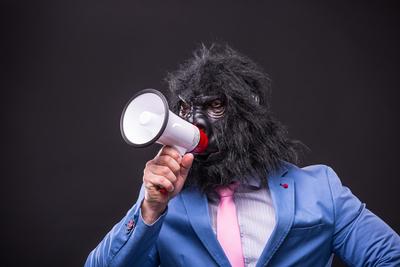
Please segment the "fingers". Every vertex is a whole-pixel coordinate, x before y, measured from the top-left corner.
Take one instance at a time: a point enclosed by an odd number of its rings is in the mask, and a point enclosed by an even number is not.
[[[176,175],[177,177],[179,175],[181,167],[180,164],[182,160],[182,156],[179,154],[177,150],[171,147],[167,146],[166,146],[164,147],[163,147],[155,158],[154,163],[159,166],[166,166],[165,167],[160,167],[156,170],[154,170],[154,173],[160,175],[164,175],[168,178],[173,182],[177,181],[176,180]],[[175,176],[174,178],[166,168],[165,168],[166,167],[170,170]]]
[[[159,156],[163,156],[163,155],[172,157],[174,159],[180,164],[182,159],[182,157],[177,150],[169,146],[164,146],[160,151],[158,155]]]
[[[148,190],[154,190],[159,191],[160,188],[164,188],[165,189],[169,192],[173,192],[175,188],[172,182],[164,177],[165,176],[156,175],[152,173],[148,173],[150,174],[145,175],[145,182],[144,180],[145,188]]]
[[[174,172],[169,165],[159,165],[156,161],[155,164],[149,164],[148,167],[148,171],[155,175],[164,177],[170,181],[173,182],[175,182],[177,178]],[[178,164],[178,170],[177,168],[178,172],[180,168]],[[168,163],[172,165],[174,164],[170,163]]]
[[[157,165],[164,166],[168,167],[175,175],[179,174],[180,168],[181,168],[178,162],[173,158],[169,156],[163,155],[162,155],[157,158],[156,163]]]

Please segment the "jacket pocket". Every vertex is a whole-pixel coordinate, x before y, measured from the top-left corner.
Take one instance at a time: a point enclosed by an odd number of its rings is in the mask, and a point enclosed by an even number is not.
[[[296,227],[289,230],[288,236],[296,236],[300,235],[305,236],[309,236],[320,231],[322,231],[325,225],[321,223],[316,225],[305,227]]]

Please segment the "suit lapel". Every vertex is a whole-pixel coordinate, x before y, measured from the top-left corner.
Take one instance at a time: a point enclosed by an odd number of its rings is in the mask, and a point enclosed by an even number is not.
[[[268,178],[268,183],[274,205],[276,217],[276,224],[271,236],[258,261],[257,266],[266,266],[272,257],[284,240],[288,233],[293,223],[294,217],[294,207],[295,203],[294,196],[295,193],[294,188],[294,180],[290,177],[284,176],[287,172],[287,168],[285,168]]]
[[[197,236],[198,237],[214,259],[218,264],[220,266],[231,266],[220,245],[213,231],[210,223],[207,198],[205,194],[201,194],[197,189],[193,188],[187,188],[180,194],[182,199],[190,222]]]

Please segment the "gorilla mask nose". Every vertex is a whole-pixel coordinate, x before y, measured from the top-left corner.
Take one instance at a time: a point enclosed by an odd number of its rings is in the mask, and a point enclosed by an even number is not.
[[[212,127],[210,122],[207,116],[202,111],[198,110],[194,110],[191,119],[192,117],[192,119],[191,123],[195,125],[199,128],[203,130],[209,137],[212,135]]]
[[[213,132],[212,123],[204,112],[200,110],[194,110],[191,117],[191,122],[195,125],[207,135],[208,139],[208,147],[204,154],[208,154],[218,152],[218,148],[217,144],[216,139]]]

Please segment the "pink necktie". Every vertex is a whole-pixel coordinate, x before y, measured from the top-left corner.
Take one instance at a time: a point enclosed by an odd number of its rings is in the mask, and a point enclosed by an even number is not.
[[[233,195],[235,190],[239,184],[235,183],[229,186],[219,187],[216,188],[216,191],[220,197],[220,201],[217,212],[217,238],[230,262],[233,267],[244,267],[244,261],[242,249],[240,233],[237,216],[235,204],[233,200]]]

